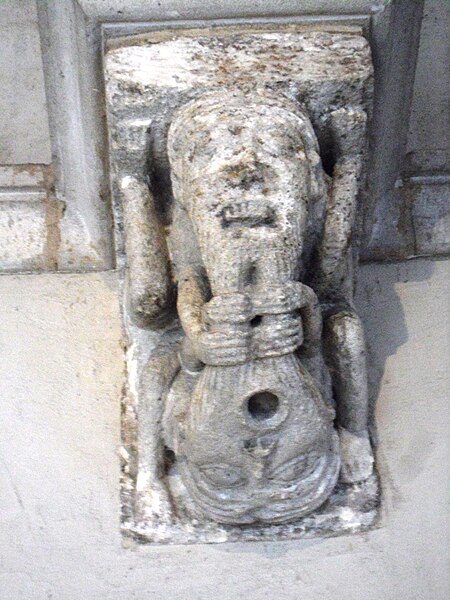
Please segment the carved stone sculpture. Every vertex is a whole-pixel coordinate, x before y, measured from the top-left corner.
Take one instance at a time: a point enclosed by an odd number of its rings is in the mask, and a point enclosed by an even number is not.
[[[373,457],[368,432],[368,392],[363,329],[352,302],[354,252],[352,241],[366,146],[366,111],[361,103],[329,102],[321,122],[301,93],[289,94],[269,84],[250,89],[236,78],[225,86],[212,85],[210,89],[196,89],[191,98],[183,97],[152,125],[146,152],[150,159],[142,168],[148,179],[133,171],[120,179],[128,266],[127,295],[128,314],[139,327],[167,327],[147,360],[143,361],[137,390],[138,458],[135,505],[138,522],[172,523],[182,514],[194,520],[234,526],[267,526],[294,522],[323,506],[338,485],[357,486],[373,478]],[[181,331],[172,319],[174,298]]]

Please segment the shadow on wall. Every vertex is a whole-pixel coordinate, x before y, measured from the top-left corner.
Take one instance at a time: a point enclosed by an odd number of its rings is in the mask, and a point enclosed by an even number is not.
[[[388,359],[396,354],[401,347],[411,341],[407,325],[404,308],[406,297],[402,298],[403,293],[397,291],[400,285],[407,283],[424,282],[431,279],[436,268],[436,263],[426,259],[412,259],[408,261],[393,263],[373,263],[360,265],[356,292],[355,303],[364,325],[368,351],[369,389],[371,405],[371,432],[374,445],[377,446],[377,435],[375,419],[375,405],[378,399]],[[276,561],[288,557],[295,545],[307,555],[312,548],[323,545],[323,538],[313,538],[294,541],[288,540],[279,543],[257,544],[240,543],[213,546],[212,551],[216,553],[220,560],[223,555],[239,553],[241,555],[249,554]],[[397,494],[396,483],[391,481],[390,466],[385,456],[377,456],[378,466],[382,468],[381,484],[383,498],[387,487]],[[354,543],[350,541],[348,545],[344,545],[336,549],[336,556],[347,554]],[[403,441],[406,445],[408,457],[418,455],[408,449],[409,438],[407,434]],[[423,449],[425,445],[419,441],[422,459],[425,455]],[[305,571],[306,580],[299,583],[312,583]],[[391,398],[389,403],[392,408],[397,399]],[[415,474],[424,467],[415,465]],[[429,439],[430,433],[425,431],[423,439]],[[398,462],[402,462],[402,457],[398,456]],[[400,443],[398,447],[402,451],[403,447]],[[418,438],[414,437],[415,446]],[[408,293],[411,299],[411,289]]]
[[[368,356],[368,365],[371,433],[375,446],[377,445],[377,433],[375,419],[375,406],[379,395],[386,364],[388,357],[395,355],[398,349],[408,341],[408,332],[401,300],[397,294],[396,287],[398,283],[416,282],[425,281],[431,278],[435,267],[434,262],[417,259],[388,266],[381,264],[368,264],[360,266],[356,292],[355,303],[364,325]]]

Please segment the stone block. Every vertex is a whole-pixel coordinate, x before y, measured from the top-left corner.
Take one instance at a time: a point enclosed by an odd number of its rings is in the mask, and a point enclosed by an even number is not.
[[[50,141],[39,33],[34,0],[24,0],[19,4],[13,0],[0,3],[0,79],[2,83],[0,90],[0,113],[1,117],[0,138],[0,164],[51,163]]]
[[[450,182],[440,184],[436,183],[429,185],[418,185],[411,186],[410,192],[412,201],[412,213],[413,229],[415,236],[416,254],[421,255],[432,255],[447,254],[450,250]]]
[[[136,481],[124,476],[124,531],[144,541],[164,543],[189,543],[281,539],[366,530],[377,519],[378,481],[372,473],[373,458],[367,433],[367,388],[365,366],[360,359],[351,377],[361,387],[361,420],[353,429],[359,436],[338,436],[326,407],[333,404],[326,371],[318,349],[310,372],[320,372],[322,412],[314,418],[313,388],[303,387],[301,369],[293,352],[303,343],[299,330],[275,341],[270,338],[290,317],[272,315],[273,307],[260,306],[261,285],[302,286],[315,271],[316,290],[325,285],[330,304],[334,289],[346,279],[346,260],[340,258],[341,241],[351,234],[362,171],[367,116],[371,113],[372,71],[370,48],[359,27],[340,31],[304,27],[268,28],[253,29],[236,27],[208,30],[162,31],[108,42],[105,59],[114,197],[118,223],[123,219],[127,257],[127,309],[125,320],[130,344],[130,391],[125,405],[128,415],[138,410],[137,422],[123,426],[129,460],[124,469],[134,473],[138,461]],[[188,340],[192,340],[181,315],[191,310],[182,282],[190,281],[185,260],[207,265],[208,281],[193,283],[211,290],[215,323],[220,323],[221,295],[248,294],[249,310],[237,320],[250,328],[248,347],[230,350],[214,347],[216,334],[207,343],[199,342],[191,362],[183,352],[179,370],[173,340],[151,329],[166,319],[173,321],[168,243],[178,284],[178,311]],[[158,478],[154,475],[162,440],[174,457],[171,468]],[[364,353],[360,326],[352,339],[357,356]],[[330,325],[337,337],[344,326],[354,330],[356,319]],[[288,463],[299,468],[286,483],[279,475]],[[157,214],[164,213],[171,232],[166,243]],[[198,208],[196,198],[215,198],[214,208]],[[326,207],[337,201],[341,211],[334,221],[330,207],[324,228]],[[314,290],[300,292],[304,302],[316,303]],[[314,268],[309,260],[320,245],[320,266]],[[230,464],[231,482],[220,479]],[[291,281],[299,260],[305,268]],[[324,447],[316,433],[327,430]],[[129,489],[135,488],[134,505],[129,503]],[[301,325],[307,332],[310,322],[306,316]],[[229,331],[226,344],[237,343]],[[184,382],[186,367],[192,380]],[[190,216],[184,221],[179,206]],[[138,439],[131,436],[137,425]],[[302,413],[302,424],[294,420]],[[187,447],[198,449],[194,456]]]
[[[46,253],[47,236],[45,194],[41,192],[8,192],[0,195],[0,271],[17,271],[40,270],[45,269],[47,264]]]

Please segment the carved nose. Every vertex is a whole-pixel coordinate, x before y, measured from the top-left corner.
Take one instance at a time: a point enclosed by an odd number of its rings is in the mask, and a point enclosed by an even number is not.
[[[263,458],[268,456],[276,447],[278,440],[273,436],[258,436],[244,441],[244,448],[249,454],[255,458]]]

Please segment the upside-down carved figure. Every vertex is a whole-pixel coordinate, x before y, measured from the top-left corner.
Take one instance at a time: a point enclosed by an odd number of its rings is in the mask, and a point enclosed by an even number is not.
[[[232,91],[206,93],[178,109],[171,121],[166,143],[173,198],[167,245],[156,221],[157,194],[131,178],[124,179],[125,223],[130,262],[128,289],[131,311],[138,323],[157,323],[170,306],[172,279],[177,288],[177,311],[184,335],[177,347],[163,341],[145,368],[141,382],[139,406],[139,469],[136,503],[141,519],[176,510],[168,479],[164,475],[164,449],[172,450],[176,468],[192,514],[225,524],[282,523],[297,519],[321,506],[331,494],[339,478],[348,483],[360,482],[371,476],[373,459],[367,430],[368,408],[365,354],[362,326],[352,304],[352,234],[365,136],[366,114],[352,106],[331,112],[328,127],[334,162],[333,173],[325,174],[316,135],[307,113],[294,101],[266,90],[250,94]],[[149,249],[152,259],[152,274],[132,266],[140,247]],[[144,214],[151,215],[154,222],[140,226]]]

